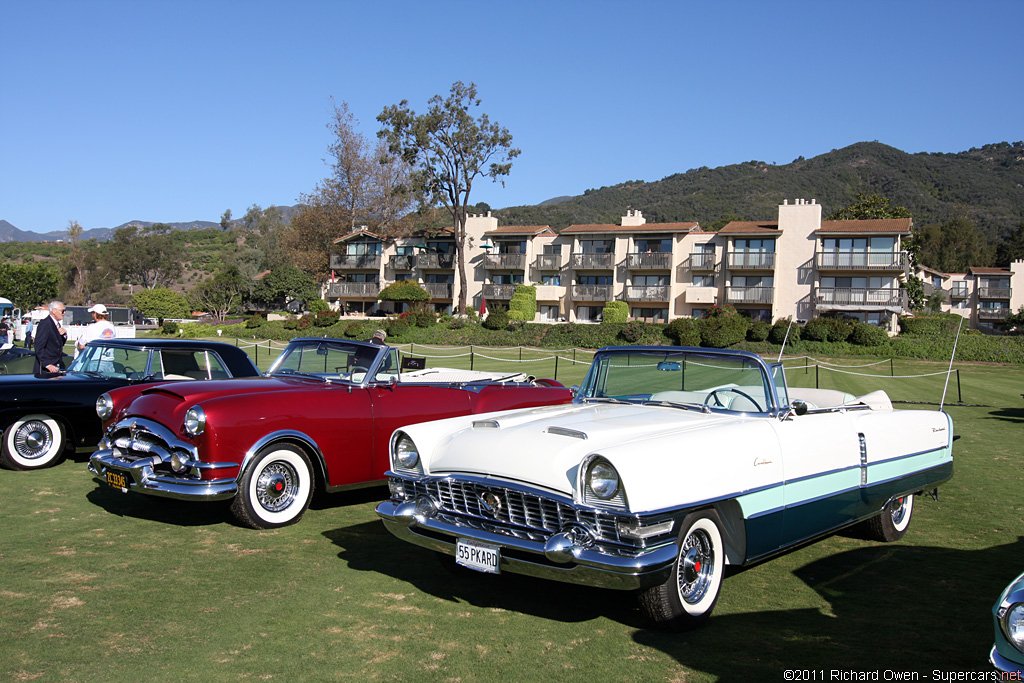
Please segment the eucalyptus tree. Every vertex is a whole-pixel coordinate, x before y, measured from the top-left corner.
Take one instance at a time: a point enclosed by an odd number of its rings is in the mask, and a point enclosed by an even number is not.
[[[495,182],[510,174],[513,159],[520,154],[520,150],[512,146],[512,137],[507,129],[490,120],[486,112],[475,117],[469,112],[482,104],[475,84],[453,83],[447,98],[436,95],[428,100],[428,111],[417,115],[405,100],[385,108],[377,119],[384,127],[377,136],[387,142],[389,150],[412,167],[412,188],[423,206],[445,206],[453,222],[459,283],[458,313],[465,313],[467,294],[466,249],[466,223],[473,184],[477,178],[489,178]]]

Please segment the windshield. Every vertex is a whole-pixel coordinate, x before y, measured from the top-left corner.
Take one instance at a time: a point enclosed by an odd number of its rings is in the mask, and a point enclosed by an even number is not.
[[[745,412],[769,412],[774,406],[771,388],[762,363],[751,357],[713,352],[701,353],[676,351],[624,350],[605,352],[597,356],[578,394],[582,400],[615,400],[641,403],[647,401],[674,403]]]
[[[151,350],[143,348],[128,348],[107,346],[93,342],[88,345],[69,366],[67,371],[101,375],[105,377],[128,380],[144,378],[149,371],[149,359]]]
[[[387,347],[353,343],[342,340],[326,339],[318,340],[293,341],[281,354],[267,373],[273,375],[301,374],[336,380],[347,380],[359,383],[364,381],[367,373],[374,365],[379,353]]]

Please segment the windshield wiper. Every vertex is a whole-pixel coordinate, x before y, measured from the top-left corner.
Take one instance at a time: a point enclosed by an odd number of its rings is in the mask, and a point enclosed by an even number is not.
[[[685,410],[700,409],[697,403],[686,404],[661,400],[646,400],[641,404],[646,405],[652,405],[677,408]]]
[[[619,404],[634,405],[634,402],[617,398],[609,397],[586,397],[582,400],[585,402],[602,402]]]

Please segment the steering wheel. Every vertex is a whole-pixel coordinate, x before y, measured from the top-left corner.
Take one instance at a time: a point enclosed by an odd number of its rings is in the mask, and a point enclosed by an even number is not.
[[[136,372],[133,367],[126,365],[122,366],[122,371],[128,378],[132,378],[132,376],[136,374]]]
[[[362,372],[364,376],[368,373],[368,368],[363,366],[352,366],[349,370],[349,377],[352,378],[358,372]]]
[[[722,388],[713,389],[706,397],[703,402],[702,406],[707,407],[712,398],[715,397],[715,402],[718,407],[725,407],[723,403],[717,398],[716,394],[720,392],[734,392],[747,399],[757,408],[758,412],[764,412],[759,403],[746,393],[738,389],[731,387],[720,387]]]

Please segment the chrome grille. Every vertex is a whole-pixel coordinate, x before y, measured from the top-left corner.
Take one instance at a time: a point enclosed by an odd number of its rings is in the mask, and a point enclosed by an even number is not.
[[[449,479],[425,479],[404,482],[406,494],[412,497],[427,495],[437,503],[441,511],[478,520],[480,525],[494,531],[518,537],[544,540],[570,524],[580,524],[590,529],[600,542],[633,545],[619,537],[616,516],[599,510],[579,509],[573,505],[534,493],[517,489]],[[494,494],[503,502],[499,510],[489,512],[482,503],[485,494]]]
[[[194,447],[175,438],[172,432],[158,423],[140,418],[129,418],[118,423],[110,428],[107,434],[107,440],[120,458],[129,462],[156,457],[166,464],[174,452],[180,452],[194,458],[195,451]]]

